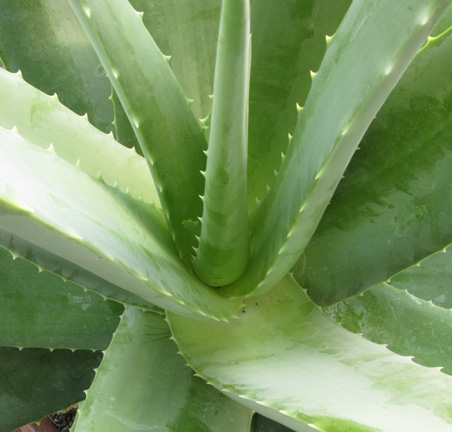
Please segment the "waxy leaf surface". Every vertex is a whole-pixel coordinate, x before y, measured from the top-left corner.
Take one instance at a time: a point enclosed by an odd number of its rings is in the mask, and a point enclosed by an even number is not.
[[[0,248],[0,346],[5,347],[31,348],[103,350],[107,348],[119,322],[119,316],[123,311],[123,305],[112,301],[107,301],[94,292],[85,292],[82,287],[69,282],[63,282],[62,278],[48,272],[40,272],[36,266],[21,259],[13,260],[10,253]]]
[[[193,375],[193,371],[185,365],[183,358],[177,352],[177,347],[170,338],[170,331],[163,317],[149,312],[145,313],[136,308],[129,307],[122,318],[119,328],[105,354],[78,418],[75,431],[92,432],[107,430],[111,432],[161,431],[188,432],[222,432],[227,431],[248,432],[253,412],[228,398]]]
[[[240,302],[232,302],[201,283],[179,260],[170,237],[160,217],[151,207],[140,204],[60,159],[52,150],[46,151],[29,143],[15,131],[0,130],[0,229],[4,231],[3,247],[11,248],[17,238],[30,244],[21,255],[33,260],[34,245],[64,260],[69,261],[75,266],[74,274],[81,268],[151,304],[206,319],[228,319],[239,309]],[[38,169],[45,172],[47,176],[35,176]]]
[[[442,373],[438,369],[426,368],[415,363],[409,358],[392,353],[384,346],[370,342],[341,328],[327,318],[291,278],[287,277],[275,288],[262,296],[248,299],[239,320],[226,324],[204,323],[169,314],[170,327],[182,353],[198,374],[241,403],[297,431],[318,430],[327,432],[348,431],[358,432],[383,431],[411,432],[417,430],[449,432],[452,426],[452,378]]]

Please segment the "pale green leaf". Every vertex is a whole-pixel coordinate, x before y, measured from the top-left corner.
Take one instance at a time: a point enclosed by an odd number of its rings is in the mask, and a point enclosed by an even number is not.
[[[419,298],[430,302],[442,308],[448,309],[452,309],[452,259],[450,248],[450,244],[446,248],[416,263],[412,266],[398,273],[390,278],[390,284],[401,290],[405,290],[411,294]]]
[[[326,35],[333,36],[352,0],[261,0],[251,2],[252,60],[250,90],[248,165],[248,187],[249,209],[254,209],[257,204],[256,199],[262,201],[275,179],[275,170],[279,170],[281,163],[281,153],[286,153],[289,140],[288,133],[293,134],[297,120],[297,105],[304,106],[311,84],[310,70],[317,71],[326,50]]]
[[[112,186],[118,186],[122,191],[127,191],[133,196],[160,207],[157,193],[146,163],[144,159],[116,142],[112,137],[101,132],[90,124],[85,117],[80,117],[62,105],[57,98],[46,95],[25,82],[19,74],[13,74],[0,69],[0,126],[7,129],[16,127],[19,133],[32,143],[43,148],[48,148],[51,144],[55,151],[62,159],[73,164],[77,164],[82,170],[95,177],[100,174],[106,183]]]
[[[168,63],[168,59],[162,54],[144,25],[141,17],[126,0],[113,0],[108,3],[90,0],[69,0],[76,14],[92,43],[129,118],[152,173],[168,223],[182,259],[190,265],[194,235],[187,229],[184,221],[194,221],[201,215],[202,207],[200,196],[203,192],[204,180],[201,172],[205,167],[205,154],[206,144],[201,124],[191,110],[190,105]]]
[[[429,367],[441,367],[443,372],[452,375],[452,311],[444,309],[411,295],[405,291],[399,291],[389,283],[383,283],[371,288],[361,295],[355,296],[326,308],[326,312],[337,322],[352,331],[362,333],[364,337],[375,342],[388,345],[389,349],[401,355],[414,357],[414,361]]]
[[[291,278],[287,277],[274,289],[262,296],[247,300],[239,320],[226,324],[204,323],[169,314],[170,327],[181,351],[193,368],[204,378],[241,403],[297,431],[306,431],[306,423],[316,430],[331,432],[345,431],[350,432],[404,432],[423,431],[450,432],[452,425],[452,378],[436,369],[420,366],[408,358],[393,353],[383,346],[368,341],[337,326],[322,313]]]
[[[168,232],[158,213],[151,207],[140,204],[62,160],[51,149],[47,151],[31,144],[16,132],[0,129],[0,229],[4,232],[0,239],[5,248],[14,248],[15,242],[25,242],[21,255],[33,261],[39,260],[39,250],[44,249],[53,256],[46,258],[50,261],[54,260],[62,266],[69,262],[72,268],[63,272],[63,276],[78,282],[80,268],[117,286],[123,291],[152,304],[180,313],[203,319],[227,319],[237,311],[240,303],[230,301],[201,283],[179,260]],[[90,288],[101,291],[107,288],[101,284]],[[46,176],[36,175],[40,170]]]
[[[452,7],[449,7],[448,9],[441,20],[436,26],[433,30],[431,34],[432,37],[436,37],[440,35],[442,33],[446,31],[451,27],[452,27]]]
[[[364,292],[325,308],[329,316],[349,330],[361,333],[367,338],[375,342],[387,344],[389,349],[400,354],[413,356],[416,362],[431,367],[442,367],[444,373],[452,374],[452,310],[451,306],[452,284],[452,256],[447,248],[440,252],[429,257],[399,273],[383,283],[370,287]]]
[[[391,0],[372,0],[364,2],[354,2],[348,11],[337,32],[331,40],[320,68],[314,79],[305,107],[300,114],[293,138],[271,190],[257,212],[251,226],[251,254],[248,269],[238,281],[226,287],[225,292],[232,296],[237,296],[263,293],[279,281],[295,263],[310,240],[348,164],[370,123],[446,8],[451,4],[451,0],[406,0],[395,3]]]
[[[193,263],[196,274],[207,284],[213,286],[222,286],[233,282],[241,276],[247,267],[249,255],[249,234],[246,177],[247,167],[248,123],[248,102],[251,44],[250,37],[250,9],[249,0],[223,0],[215,74],[213,107],[210,120],[207,164],[205,174],[206,181],[203,199],[203,209],[199,242],[196,248]]]
[[[295,269],[295,277],[317,303],[323,305],[332,304],[382,282],[433,254],[437,254],[452,242],[452,195],[450,186],[452,181],[452,84],[450,78],[452,71],[452,30],[437,39],[432,39],[419,53],[375,119],[364,139],[322,220],[316,233]],[[444,285],[441,281],[442,276],[438,272],[438,281],[424,286],[426,290],[432,290],[431,297],[420,297],[434,300],[436,287]]]
[[[185,365],[183,358],[178,354],[176,345],[169,339],[170,331],[162,316],[129,307],[122,318],[121,323],[109,349],[104,353],[104,358],[77,419],[75,431],[90,432],[106,431],[115,432],[157,431],[192,432],[248,432],[253,412],[228,398],[193,375],[193,371]]]
[[[214,71],[221,5],[221,0],[163,0],[131,0],[130,2],[137,11],[143,12],[143,22],[164,54],[171,57],[170,64],[187,97],[193,100],[192,109],[199,118],[207,117],[211,109],[212,100],[209,96],[213,94]]]

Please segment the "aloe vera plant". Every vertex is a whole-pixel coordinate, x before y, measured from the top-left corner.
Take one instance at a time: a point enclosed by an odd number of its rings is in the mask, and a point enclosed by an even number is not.
[[[452,430],[452,263],[448,249],[452,241],[452,29],[451,0],[70,0],[61,3],[48,0],[0,0],[0,153],[0,431],[9,431],[79,403],[74,431],[254,431],[399,432]]]

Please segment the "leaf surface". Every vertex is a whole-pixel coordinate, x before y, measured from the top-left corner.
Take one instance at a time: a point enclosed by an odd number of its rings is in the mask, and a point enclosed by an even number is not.
[[[274,184],[251,223],[251,251],[248,269],[238,281],[226,287],[225,292],[232,296],[257,295],[269,289],[280,280],[295,263],[310,240],[351,158],[370,123],[448,5],[451,0],[409,1],[395,2],[374,0],[353,3],[334,37],[330,39],[328,48],[318,73],[315,77],[304,109],[300,113],[294,135]],[[375,34],[383,35],[376,39]]]
[[[15,348],[0,348],[0,413],[0,430],[10,432],[29,423],[36,422],[56,411],[63,410],[85,398],[84,392],[90,385],[94,376],[94,370],[100,363],[102,356],[101,352],[59,350],[51,351],[44,349],[27,349],[19,350]]]
[[[435,369],[426,368],[415,363],[409,358],[392,353],[383,346],[372,343],[337,326],[321,312],[292,278],[286,277],[278,286],[264,295],[248,300],[238,320],[228,324],[204,323],[169,314],[170,327],[181,351],[193,368],[204,378],[241,403],[297,431],[319,430],[327,432],[347,431],[360,432],[392,432],[395,426],[398,432],[421,430],[450,431],[452,423],[452,378]]]
[[[251,2],[252,60],[250,87],[248,174],[248,194],[250,211],[256,207],[256,199],[262,201],[275,179],[275,170],[279,170],[281,163],[281,152],[286,153],[289,142],[288,133],[293,134],[297,121],[297,104],[304,106],[311,84],[310,70],[317,71],[326,50],[326,35],[333,35],[350,5],[351,0],[268,0]]]
[[[209,96],[213,94],[214,73],[221,7],[221,0],[187,0],[183,2],[176,0],[131,0],[130,2],[137,11],[143,12],[143,22],[164,54],[171,56],[170,64],[173,71],[185,93],[193,102],[191,106],[198,118],[205,118],[211,110],[212,101]]]
[[[193,375],[193,371],[186,366],[182,357],[178,355],[176,345],[169,339],[170,331],[163,317],[152,313],[145,313],[136,308],[128,307],[98,370],[92,386],[87,393],[87,398],[79,414],[75,430],[86,432],[104,430],[123,432],[149,431],[153,430],[181,432],[222,432],[227,431],[248,432],[253,412],[231,400]]]
[[[112,137],[101,132],[89,123],[85,117],[80,117],[65,107],[59,102],[57,97],[48,96],[25,82],[19,74],[13,74],[0,69],[0,97],[2,101],[0,108],[0,126],[7,129],[16,127],[20,134],[26,138],[32,143],[42,148],[47,148],[52,144],[56,153],[64,160],[78,166],[84,171],[92,176],[96,177],[100,174],[106,183],[112,186],[118,186],[121,190],[126,191],[136,198],[141,198],[146,202],[153,203],[156,207],[160,207],[157,193],[146,163],[144,159],[116,142]]]
[[[97,56],[71,8],[66,1],[38,0],[20,0],[14,1],[0,0],[0,56],[7,70],[14,72],[21,71],[26,81],[49,95],[56,93],[63,104],[79,115],[87,114],[91,123],[104,132],[112,131],[113,107],[109,98],[111,94],[111,85]]]
[[[443,372],[452,375],[452,322],[451,293],[452,275],[450,270],[452,262],[450,251],[446,250],[429,257],[380,284],[374,286],[361,293],[325,308],[330,317],[351,331],[362,333],[364,337],[375,342],[387,344],[389,349],[400,354],[413,356],[416,362],[431,367],[441,367]]]
[[[33,348],[102,350],[107,348],[119,322],[119,316],[123,311],[123,306],[115,302],[105,300],[100,296],[91,292],[85,292],[81,287],[69,282],[65,282],[59,277],[48,272],[39,272],[38,268],[30,263],[20,259],[13,261],[10,253],[0,248],[0,329],[0,346],[7,347]]]
[[[243,274],[248,263],[249,253],[249,228],[248,221],[247,188],[248,104],[251,47],[250,22],[250,7],[249,0],[224,0],[222,7],[221,20],[215,74],[213,107],[210,120],[207,164],[205,174],[206,179],[203,200],[203,211],[201,221],[201,230],[193,261],[194,268],[198,276],[207,284],[213,286],[222,286],[234,282]]]
[[[452,25],[452,7],[449,7],[440,21],[433,30],[431,34],[431,37],[436,37],[447,31]]]
[[[127,0],[116,0],[105,3],[89,0],[70,0],[71,5],[90,39],[129,118],[152,173],[168,223],[182,259],[189,265],[195,236],[186,228],[186,221],[196,221],[202,210],[201,196],[205,182],[200,170],[205,170],[205,156],[203,152],[206,147],[202,126],[191,110],[188,100],[184,94],[166,59],[143,24],[141,15],[136,12]]]
[[[15,131],[0,130],[0,229],[4,231],[0,239],[6,248],[14,248],[15,242],[22,242],[21,256],[35,261],[39,260],[41,248],[45,250],[52,256],[46,258],[57,263],[71,263],[71,270],[63,271],[63,276],[77,280],[79,271],[83,269],[119,287],[125,292],[160,307],[203,319],[228,319],[239,309],[240,302],[232,302],[204,285],[183,265],[177,256],[172,241],[159,215],[151,207],[140,204],[60,159],[51,149],[47,151],[30,144]],[[101,284],[91,289],[103,290],[105,285]],[[36,175],[38,170],[46,173],[45,177]]]
[[[278,423],[259,414],[255,413],[253,420],[253,426],[250,432],[292,432],[293,430],[288,428],[285,426]]]
[[[451,83],[452,63],[449,53],[452,48],[452,31],[432,40],[420,52],[372,124],[342,181],[314,237],[294,270],[296,278],[318,304],[327,305],[342,300],[388,279],[433,254],[438,254],[452,242],[451,146],[452,140],[452,87]],[[424,286],[427,291],[441,285],[439,272],[438,282]]]

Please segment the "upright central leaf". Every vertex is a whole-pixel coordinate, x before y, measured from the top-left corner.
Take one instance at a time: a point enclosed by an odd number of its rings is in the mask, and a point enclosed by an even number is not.
[[[248,226],[246,177],[249,74],[250,52],[250,9],[248,0],[223,0],[215,73],[214,96],[209,144],[201,235],[194,264],[198,276],[209,285],[219,286],[231,283],[241,276],[247,265],[249,254],[249,230]]]

